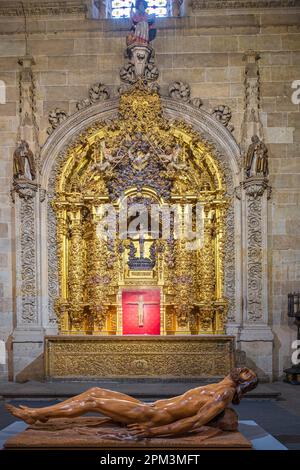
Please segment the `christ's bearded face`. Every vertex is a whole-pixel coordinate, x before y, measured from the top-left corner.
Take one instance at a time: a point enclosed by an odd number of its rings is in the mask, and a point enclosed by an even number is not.
[[[256,377],[256,376],[253,371],[247,368],[242,368],[242,369],[239,375],[240,379],[240,383],[242,383],[252,381],[253,378]]]
[[[232,403],[239,404],[242,397],[245,394],[249,391],[254,389],[258,385],[258,380],[256,374],[250,369],[245,367],[243,368],[233,369],[230,373],[230,377],[236,384],[236,392],[233,398]]]

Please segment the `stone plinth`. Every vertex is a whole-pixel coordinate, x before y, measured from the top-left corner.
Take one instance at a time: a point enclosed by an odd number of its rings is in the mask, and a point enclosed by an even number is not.
[[[191,449],[195,448],[199,449],[249,450],[252,446],[250,442],[239,432],[224,432],[219,429],[207,426],[203,426],[197,434],[177,437],[151,438],[136,440],[129,432],[126,427],[121,427],[110,423],[109,419],[93,417],[88,418],[83,417],[71,419],[58,419],[50,421],[45,424],[40,423],[29,427],[24,431],[8,439],[5,444],[5,448],[10,449],[99,449],[112,449],[116,448],[121,449],[160,449],[164,450],[171,449]]]

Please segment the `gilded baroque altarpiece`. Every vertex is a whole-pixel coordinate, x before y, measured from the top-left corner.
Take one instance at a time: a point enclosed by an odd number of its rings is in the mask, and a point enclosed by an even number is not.
[[[161,334],[195,334],[204,333],[223,334],[228,301],[224,298],[224,260],[225,222],[227,206],[225,181],[221,170],[214,156],[212,147],[201,139],[191,126],[180,120],[168,119],[164,116],[160,97],[156,90],[140,81],[120,95],[118,119],[97,122],[87,129],[67,151],[67,156],[59,168],[56,184],[56,193],[52,205],[56,213],[59,283],[59,294],[55,307],[61,333],[109,335],[122,334],[122,309],[121,294],[123,289],[153,287],[161,289]],[[167,239],[160,237],[163,223],[161,218],[157,228],[157,237],[146,234],[141,248],[141,241],[122,237],[120,231],[120,209],[125,200],[126,205],[140,204],[150,211],[154,203],[164,218],[164,207],[174,206],[179,217],[184,218],[184,208],[188,204],[193,212],[197,204],[203,206],[203,241],[197,240],[195,249],[187,249],[187,240],[174,235],[174,219],[170,216],[171,231]],[[115,209],[117,220],[117,234],[100,238],[98,228],[104,214],[109,218],[108,204]],[[142,257],[142,249],[146,266],[137,266]]]

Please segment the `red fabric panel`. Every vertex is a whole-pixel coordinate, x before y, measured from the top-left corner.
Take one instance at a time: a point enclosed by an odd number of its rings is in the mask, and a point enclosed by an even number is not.
[[[160,291],[156,289],[150,289],[148,290],[123,291],[122,297],[123,319],[123,335],[160,335]],[[139,302],[143,307],[143,326],[139,326]]]

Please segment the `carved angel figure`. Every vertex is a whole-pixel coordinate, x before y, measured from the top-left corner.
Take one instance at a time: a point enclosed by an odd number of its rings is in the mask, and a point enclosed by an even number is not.
[[[187,169],[187,166],[185,162],[181,161],[180,156],[181,148],[178,144],[175,149],[171,152],[167,152],[164,154],[160,155],[161,160],[165,163],[167,164],[167,169],[170,170],[183,170]]]
[[[100,159],[101,160],[93,165],[93,169],[102,172],[107,170],[111,167],[114,162],[114,159],[111,153],[106,146],[104,140],[101,144]]]
[[[25,178],[34,181],[36,176],[36,171],[33,153],[32,152],[29,147],[29,144],[24,140],[20,140],[16,149],[14,152],[13,159],[14,169],[13,173],[15,179]]]

